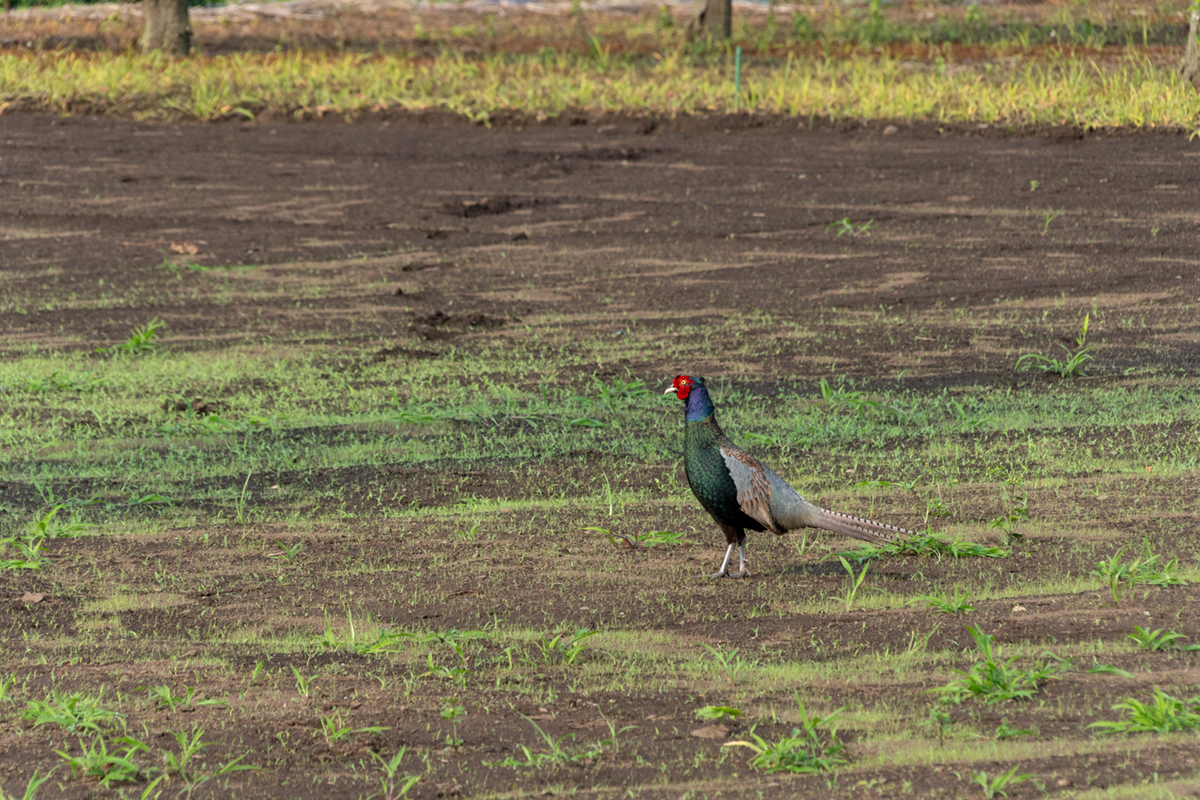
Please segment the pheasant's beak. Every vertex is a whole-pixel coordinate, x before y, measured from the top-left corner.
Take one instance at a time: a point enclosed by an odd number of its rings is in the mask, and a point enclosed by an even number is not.
[[[667,389],[664,393],[665,394],[670,394],[677,393],[678,390],[673,386]]]

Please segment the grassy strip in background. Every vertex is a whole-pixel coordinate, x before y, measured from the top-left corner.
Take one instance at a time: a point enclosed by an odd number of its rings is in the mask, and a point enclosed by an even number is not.
[[[175,61],[156,56],[59,53],[0,57],[0,110],[15,102],[55,111],[97,111],[149,119],[182,118],[214,120],[228,117],[354,115],[373,111],[441,109],[482,121],[499,112],[513,110],[539,117],[575,112],[669,116],[734,111],[732,68],[723,62],[700,66],[683,51],[665,52],[647,60],[613,56],[600,49],[588,57],[557,53],[472,58],[452,52],[425,59],[393,55],[376,56],[316,54],[222,56]],[[1200,111],[1200,99],[1173,71],[1133,57],[1111,64],[1059,57],[1045,62],[949,64],[943,60],[930,67],[885,57],[789,59],[745,68],[741,107],[756,113],[832,119],[883,119],[1015,125],[1070,124],[1086,127],[1191,127]]]

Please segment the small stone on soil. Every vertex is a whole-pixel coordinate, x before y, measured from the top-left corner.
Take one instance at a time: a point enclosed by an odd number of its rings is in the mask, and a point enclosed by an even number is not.
[[[728,737],[728,732],[724,727],[713,725],[696,729],[690,732],[691,737],[706,739],[720,739]]]

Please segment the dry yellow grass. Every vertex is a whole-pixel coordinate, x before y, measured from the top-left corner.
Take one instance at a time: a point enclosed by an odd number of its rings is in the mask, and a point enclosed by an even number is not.
[[[567,113],[672,116],[736,111],[826,119],[879,119],[1017,125],[1065,124],[1086,127],[1196,127],[1200,97],[1171,70],[1133,56],[1107,65],[1082,57],[1023,62],[1015,59],[968,64],[908,62],[886,57],[796,58],[754,65],[744,71],[740,99],[735,107],[733,69],[722,59],[699,62],[680,49],[642,58],[552,53],[474,58],[448,51],[429,59],[400,55],[344,55],[327,53],[230,55],[175,61],[156,56],[62,53],[0,56],[0,110],[16,105],[62,112],[97,112],[151,119],[182,118],[213,120],[225,117],[356,115],[371,111],[440,109],[484,122],[495,113],[515,111],[541,118]]]

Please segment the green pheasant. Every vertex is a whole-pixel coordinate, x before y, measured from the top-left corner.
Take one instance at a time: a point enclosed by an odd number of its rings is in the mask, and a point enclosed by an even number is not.
[[[804,527],[818,528],[876,544],[897,542],[916,534],[907,529],[823,509],[809,503],[778,475],[729,440],[718,425],[714,408],[703,379],[679,375],[665,394],[675,393],[685,404],[685,429],[684,462],[689,484],[695,496],[725,534],[728,545],[720,570],[709,577],[747,577],[745,529],[783,534]],[[735,546],[739,547],[739,570],[730,574],[728,567]]]

